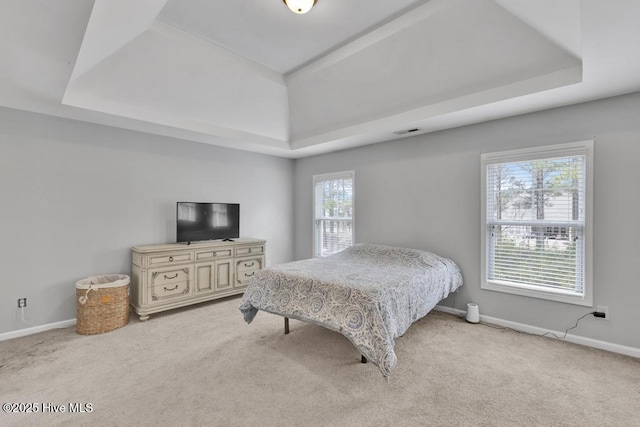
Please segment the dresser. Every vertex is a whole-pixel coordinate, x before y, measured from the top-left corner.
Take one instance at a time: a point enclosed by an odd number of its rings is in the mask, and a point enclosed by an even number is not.
[[[150,314],[237,294],[242,293],[255,273],[265,266],[266,240],[247,238],[240,238],[230,242],[217,241],[140,246],[132,247],[132,285],[130,303],[132,308],[140,317],[141,322],[149,319]]]

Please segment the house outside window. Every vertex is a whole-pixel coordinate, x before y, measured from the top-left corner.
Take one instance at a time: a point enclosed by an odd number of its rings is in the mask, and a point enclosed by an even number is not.
[[[497,291],[562,302],[588,306],[592,306],[592,232],[593,140],[545,147],[483,154],[482,158],[482,289]]]
[[[354,195],[354,171],[318,175],[314,175],[313,179],[314,197],[313,201],[314,223],[314,256],[323,257],[336,253],[352,245],[354,241],[354,209],[353,205]]]

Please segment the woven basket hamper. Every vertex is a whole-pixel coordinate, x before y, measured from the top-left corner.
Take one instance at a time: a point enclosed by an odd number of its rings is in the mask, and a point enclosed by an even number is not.
[[[77,333],[83,335],[92,335],[105,333],[125,326],[129,319],[129,285],[130,281],[127,275],[109,275],[93,276],[76,282],[77,319],[76,324]]]

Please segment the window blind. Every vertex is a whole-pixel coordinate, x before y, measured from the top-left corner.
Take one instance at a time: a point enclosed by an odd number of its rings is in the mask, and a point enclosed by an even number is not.
[[[585,207],[586,155],[571,155],[567,156],[491,163],[486,167],[486,205],[487,281],[499,284],[544,289],[581,295],[584,291],[585,277]]]
[[[320,175],[314,177],[314,221],[315,233],[314,238],[315,256],[327,256],[353,245],[353,172],[345,172],[340,174]]]

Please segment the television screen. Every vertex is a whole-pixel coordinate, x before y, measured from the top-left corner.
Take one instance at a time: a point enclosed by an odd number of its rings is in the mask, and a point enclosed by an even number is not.
[[[221,203],[209,203],[177,202],[177,242],[191,242],[222,239],[233,239],[239,237],[239,214],[240,208],[239,204]]]

